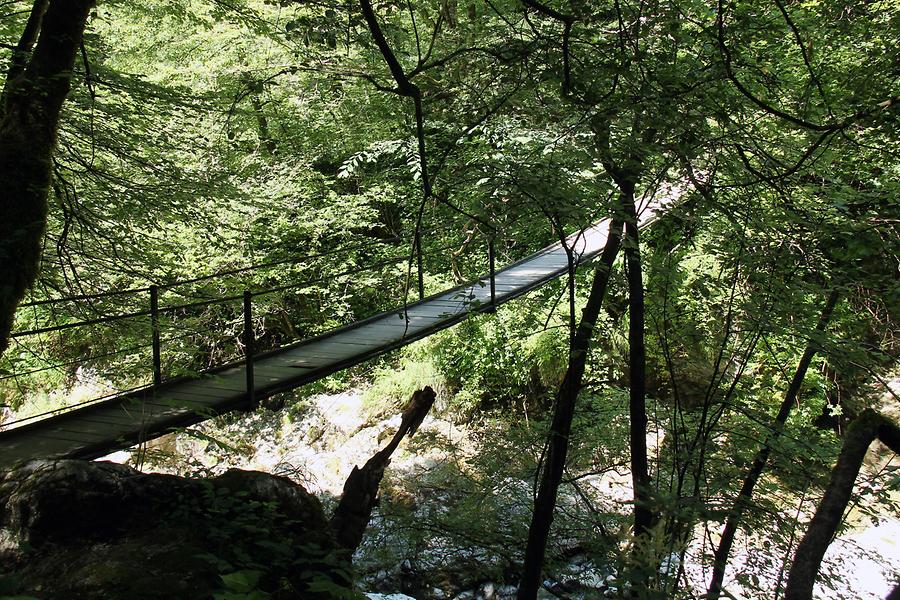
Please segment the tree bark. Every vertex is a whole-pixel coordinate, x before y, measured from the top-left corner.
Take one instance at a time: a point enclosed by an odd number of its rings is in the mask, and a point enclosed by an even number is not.
[[[721,593],[725,570],[737,530],[744,511],[750,504],[754,488],[765,468],[771,451],[771,445],[777,438],[790,413],[791,409],[797,401],[800,389],[812,360],[819,347],[813,338],[808,343],[796,369],[777,414],[772,433],[758,451],[744,480],[741,489],[727,518],[719,544],[714,553],[713,571],[707,594],[708,600],[717,600]],[[840,294],[834,289],[829,295],[816,326],[815,333],[820,334],[824,332],[831,318]]]
[[[900,429],[886,418],[873,410],[867,409],[861,413],[846,430],[841,451],[832,472],[829,484],[803,539],[798,546],[788,579],[785,600],[811,600],[821,561],[840,524],[844,512],[850,499],[862,462],[871,443],[878,438],[895,452],[900,451]]]
[[[72,70],[93,0],[51,0],[42,15],[40,1],[36,5],[16,53],[19,66],[12,65],[3,91],[3,105],[0,111],[0,187],[3,191],[0,201],[0,355],[7,349],[16,308],[37,276],[48,209],[47,199],[52,173],[52,156],[56,143],[59,118],[62,106],[70,88]],[[31,43],[35,39],[33,51],[27,56]]]
[[[625,225],[626,239],[624,251],[627,268],[629,296],[629,398],[631,467],[633,484],[634,514],[634,533],[636,537],[644,534],[651,528],[655,519],[650,504],[650,480],[646,438],[648,421],[645,402],[646,392],[646,354],[644,337],[645,319],[644,294],[637,219],[634,201],[634,187],[628,187],[622,192],[626,197],[623,202],[627,217]]]
[[[608,238],[595,273],[589,297],[579,325],[571,343],[569,363],[566,374],[558,392],[548,440],[543,470],[530,525],[522,574],[517,595],[517,600],[534,600],[540,587],[542,567],[559,486],[563,475],[567,454],[570,433],[577,397],[581,387],[592,336],[607,289],[613,265],[620,246],[623,224],[621,214],[615,214],[611,220]],[[621,202],[627,201],[623,196]]]

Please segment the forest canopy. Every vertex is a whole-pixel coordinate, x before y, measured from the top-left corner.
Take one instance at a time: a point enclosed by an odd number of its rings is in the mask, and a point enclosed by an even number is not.
[[[0,397],[6,422],[239,360],[245,351],[241,295],[252,291],[254,345],[260,352],[304,339],[471,280],[496,264],[507,265],[608,217],[610,237],[602,256],[491,316],[477,317],[428,341],[427,354],[446,389],[445,411],[467,419],[496,414],[511,429],[537,422],[545,443],[532,467],[534,511],[519,538],[518,598],[535,598],[553,548],[556,503],[590,461],[626,462],[634,497],[615,517],[623,532],[605,532],[596,553],[614,556],[635,597],[720,597],[735,538],[765,548],[760,558],[727,575],[753,597],[811,598],[825,546],[836,535],[849,501],[877,516],[897,510],[898,328],[900,4],[897,0],[553,0],[297,1],[282,0],[6,0],[0,4]],[[701,582],[661,567],[666,556],[708,565]],[[866,459],[881,470],[850,500],[863,457],[875,438],[884,443]],[[638,229],[639,214],[650,204],[664,204],[667,213],[651,227]],[[805,501],[813,508],[802,524],[791,512]],[[618,419],[600,418],[613,406]]]

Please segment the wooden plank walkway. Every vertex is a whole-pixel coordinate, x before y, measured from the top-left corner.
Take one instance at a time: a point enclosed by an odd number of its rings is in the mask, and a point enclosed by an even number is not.
[[[33,458],[96,458],[233,410],[250,406],[244,364],[236,364],[217,369],[198,379],[182,378],[165,382],[158,386],[119,396],[0,432],[0,470]],[[491,310],[490,279],[487,275],[475,282],[400,308],[332,331],[327,334],[257,356],[253,363],[255,401],[288,391],[412,342],[458,323],[473,313]],[[558,243],[495,273],[495,298],[498,306],[567,273],[567,256],[562,244]],[[584,263],[601,252],[606,242],[609,222],[604,220],[584,231],[571,235],[566,243],[573,248],[579,263]],[[645,210],[640,221],[642,226],[655,218],[655,213]]]

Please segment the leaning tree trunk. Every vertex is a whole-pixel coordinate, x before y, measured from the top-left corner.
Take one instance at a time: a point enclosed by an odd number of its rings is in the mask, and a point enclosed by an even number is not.
[[[0,355],[7,349],[16,308],[37,276],[48,210],[47,199],[52,173],[52,155],[56,142],[60,111],[70,88],[72,69],[93,0],[37,0],[22,37],[14,52],[13,61],[4,86],[0,111]]]
[[[900,429],[881,414],[871,410],[864,410],[847,428],[837,462],[833,469],[828,486],[804,537],[798,546],[788,579],[784,600],[811,600],[820,565],[826,551],[837,530],[850,499],[855,482],[867,450],[874,439],[878,438],[895,453],[900,453]]]
[[[898,583],[892,590],[889,594],[884,600],[900,600],[900,583]]]
[[[431,386],[427,386],[422,390],[416,391],[402,414],[401,424],[389,444],[369,459],[362,469],[354,467],[344,485],[342,497],[332,516],[331,524],[337,543],[350,558],[361,543],[373,509],[377,504],[379,487],[391,456],[405,436],[412,437],[434,403],[436,396]]]
[[[711,580],[707,594],[708,600],[717,600],[721,594],[724,575],[735,536],[744,511],[749,506],[756,485],[767,464],[772,445],[779,435],[797,398],[811,362],[819,347],[818,342],[813,338],[808,344],[799,362],[776,416],[772,434],[758,451],[742,485],[741,489],[729,514],[718,546],[714,552],[714,562]],[[834,290],[830,294],[823,309],[815,330],[815,334],[822,334],[828,325],[839,297],[838,291]]]
[[[623,225],[620,214],[615,214],[611,222],[608,237],[595,274],[587,303],[582,315],[582,319],[571,342],[569,364],[563,381],[557,394],[555,408],[550,430],[543,470],[530,525],[522,574],[517,595],[517,600],[533,600],[536,596],[541,583],[541,573],[558,490],[564,471],[571,428],[577,397],[581,387],[591,340],[607,289],[614,262],[619,250]]]

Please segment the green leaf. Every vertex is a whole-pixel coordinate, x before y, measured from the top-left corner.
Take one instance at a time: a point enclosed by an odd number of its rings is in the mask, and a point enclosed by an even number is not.
[[[256,588],[263,572],[256,570],[242,570],[220,576],[223,584],[228,590],[238,592],[250,592]]]

